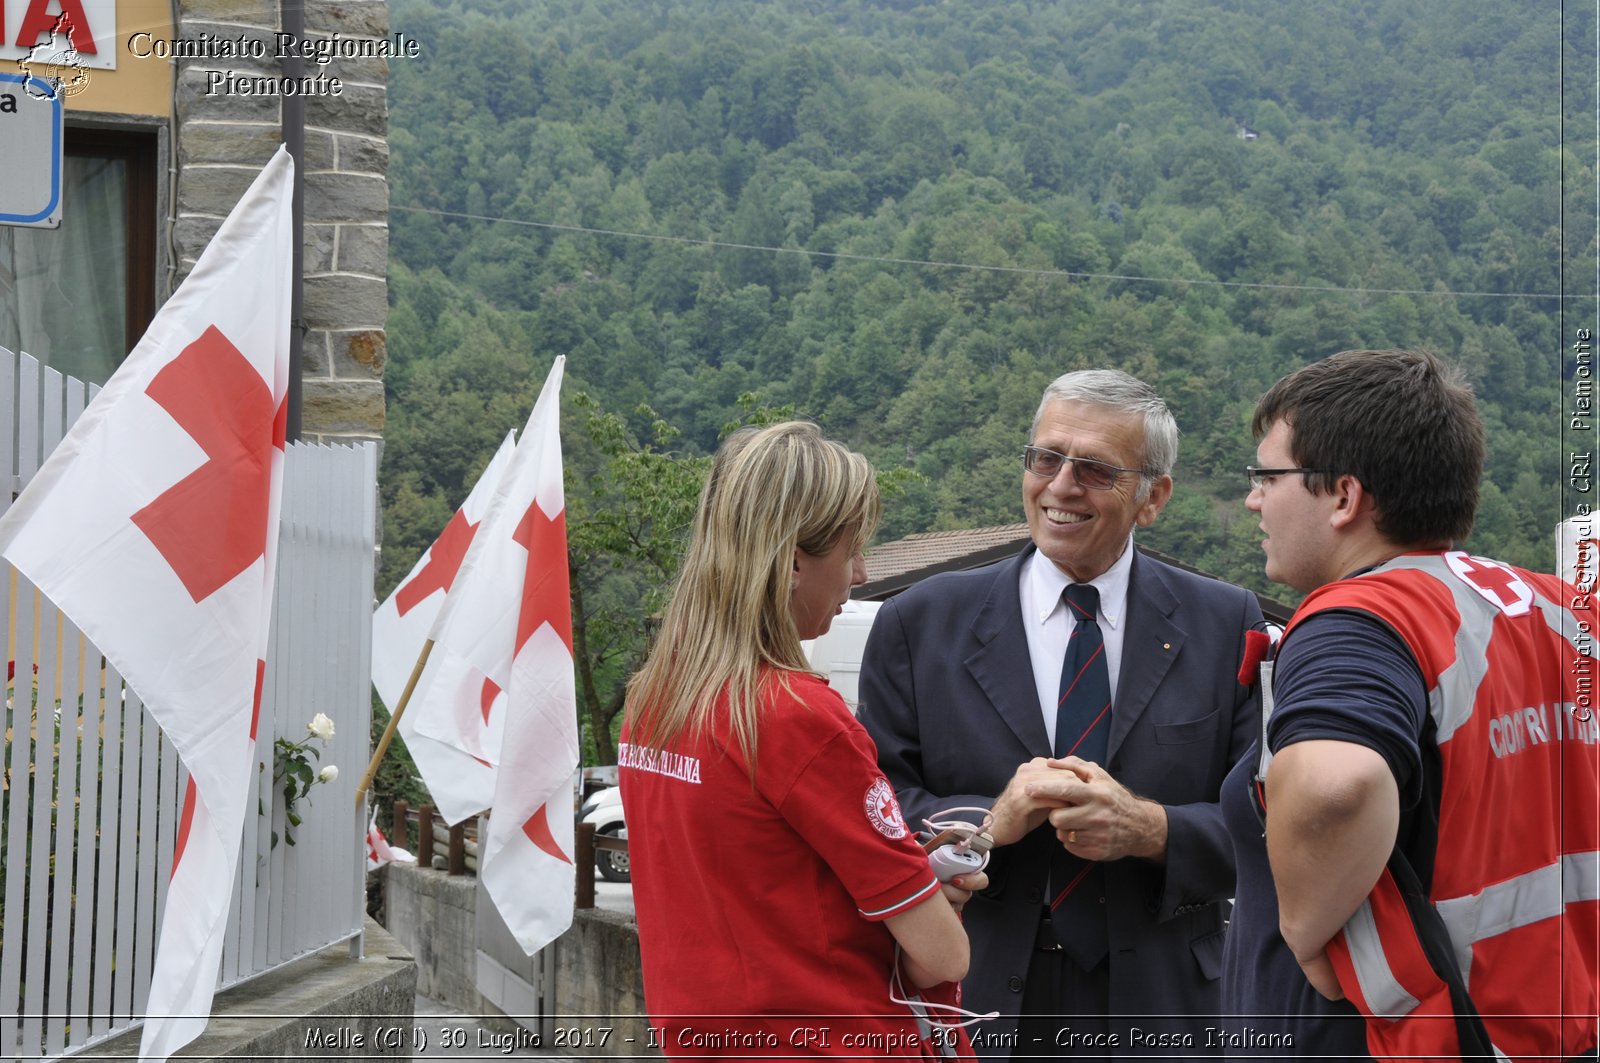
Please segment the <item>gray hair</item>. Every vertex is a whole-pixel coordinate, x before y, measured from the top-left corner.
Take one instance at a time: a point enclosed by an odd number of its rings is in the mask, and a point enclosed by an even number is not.
[[[1177,460],[1179,431],[1175,420],[1166,404],[1148,384],[1118,370],[1108,369],[1093,369],[1071,372],[1058,377],[1047,386],[1029,432],[1035,434],[1047,406],[1055,401],[1077,401],[1127,414],[1139,414],[1143,419],[1143,441],[1140,461],[1142,476],[1141,493],[1146,493],[1152,480],[1170,474]]]

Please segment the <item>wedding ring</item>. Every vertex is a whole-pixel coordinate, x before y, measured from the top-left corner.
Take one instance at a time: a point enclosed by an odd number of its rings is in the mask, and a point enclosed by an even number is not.
[[[1067,832],[1067,840],[1069,844],[1077,844],[1077,833],[1074,829]]]

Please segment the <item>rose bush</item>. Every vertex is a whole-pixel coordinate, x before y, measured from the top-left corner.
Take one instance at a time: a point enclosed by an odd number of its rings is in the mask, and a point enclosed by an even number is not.
[[[279,736],[274,743],[274,760],[273,783],[281,788],[284,797],[286,822],[283,839],[289,846],[295,844],[291,828],[300,826],[304,819],[297,811],[298,801],[307,795],[314,784],[335,782],[339,773],[338,766],[331,764],[323,766],[319,772],[313,769],[312,760],[320,759],[321,751],[314,743],[327,744],[336,734],[334,722],[326,714],[319,712],[306,725],[307,737],[299,742]],[[278,832],[271,831],[271,845],[275,848],[279,840]]]

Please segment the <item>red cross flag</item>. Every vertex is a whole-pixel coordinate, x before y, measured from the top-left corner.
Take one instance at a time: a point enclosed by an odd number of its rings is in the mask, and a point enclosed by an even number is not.
[[[369,821],[369,827],[366,837],[366,870],[370,872],[377,869],[390,862],[414,863],[415,859],[408,851],[392,847],[377,824],[375,810]]]
[[[432,659],[441,659],[440,676],[486,676],[478,688],[479,716],[463,720],[456,697],[462,687],[431,685],[418,705],[417,732],[496,766],[493,812],[479,872],[495,905],[523,949],[531,955],[570,926],[575,886],[573,782],[579,762],[559,419],[559,392],[565,359],[557,357],[508,467],[434,626]]]
[[[380,698],[393,713],[436,619],[488,509],[490,499],[508,467],[516,444],[510,431],[461,506],[435,542],[373,616],[372,678]],[[453,824],[488,807],[493,800],[494,776],[492,765],[452,746],[416,732],[419,702],[401,715],[398,728],[441,814]],[[486,725],[481,695],[486,677],[475,670],[459,673],[457,687],[449,699],[464,730]],[[445,659],[433,657],[419,678],[414,696],[436,684]],[[442,686],[436,696],[444,697]]]
[[[280,148],[223,224],[183,285],[163,307],[140,342],[0,521],[0,551],[74,622],[125,677],[174,744],[189,774],[144,1026],[140,1057],[164,1059],[203,1032],[211,1009],[249,794],[270,617],[283,467],[290,321],[292,159]]]

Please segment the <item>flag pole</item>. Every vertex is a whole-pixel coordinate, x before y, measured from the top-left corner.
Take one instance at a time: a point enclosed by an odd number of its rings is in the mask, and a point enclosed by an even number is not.
[[[435,641],[430,638],[425,642],[406,684],[355,794],[355,801],[358,808],[364,807],[364,798],[370,787],[379,766],[388,749],[400,720],[429,657]]]

